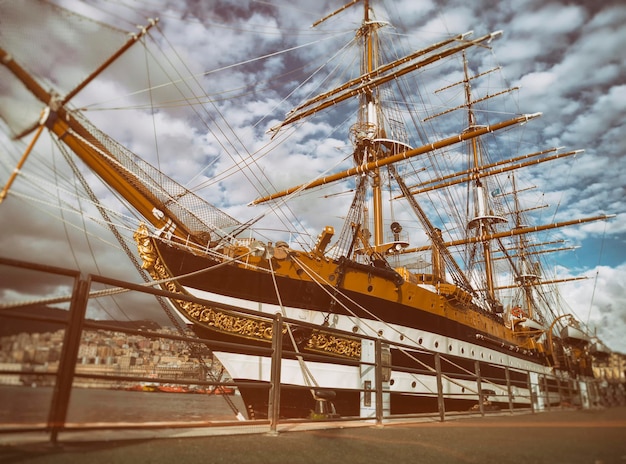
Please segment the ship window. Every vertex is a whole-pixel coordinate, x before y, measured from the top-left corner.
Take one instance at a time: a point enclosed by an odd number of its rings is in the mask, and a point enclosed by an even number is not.
[[[473,350],[471,350],[471,356],[475,356],[475,351]]]
[[[449,351],[452,351],[453,350],[453,346],[451,345],[449,345],[448,349],[449,347]]]
[[[461,348],[461,354],[464,354],[464,348]]]
[[[378,332],[378,336],[382,337],[383,335],[383,330],[379,330]]]
[[[434,345],[435,348],[438,348],[439,344],[438,342],[435,342]]]
[[[395,382],[394,379],[391,379],[389,383],[391,384],[389,385],[394,385]]]
[[[402,342],[404,339],[404,335],[402,334],[401,333],[400,337],[399,337]]]
[[[352,331],[353,333],[357,333],[359,329],[358,326],[353,326]]]
[[[420,337],[418,340],[418,344],[420,344],[421,345],[423,341],[423,338]]]
[[[373,288],[374,287],[370,285],[370,286],[367,287],[367,291],[370,292],[372,292]]]
[[[411,387],[414,388],[416,387],[416,383],[414,380],[411,384]]]

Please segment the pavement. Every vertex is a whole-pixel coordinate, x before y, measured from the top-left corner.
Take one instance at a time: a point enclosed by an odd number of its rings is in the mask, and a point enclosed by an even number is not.
[[[234,426],[218,425],[209,427],[127,430],[111,428],[91,430],[75,430],[60,432],[55,443],[50,440],[50,435],[40,432],[0,433],[0,463],[42,463],[136,464],[289,463],[340,463],[441,464],[452,463],[491,464],[626,464],[626,406],[588,410],[560,409],[532,414],[503,412],[483,417],[478,415],[447,418],[445,422],[439,422],[437,417],[385,421],[382,425],[358,421],[334,422],[280,423],[275,433],[266,424],[242,423]]]

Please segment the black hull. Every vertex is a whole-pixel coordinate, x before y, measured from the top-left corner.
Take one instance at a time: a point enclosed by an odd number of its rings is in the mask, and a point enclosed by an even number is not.
[[[281,294],[281,302],[277,300],[273,278],[269,274],[233,266],[220,266],[219,271],[202,273],[194,276],[179,279],[181,285],[203,291],[265,304],[280,305],[317,311],[328,314],[331,306],[335,314],[353,316],[339,305],[332,305],[330,295],[333,289],[322,290],[317,284],[305,280],[297,281],[279,276],[275,277]],[[364,312],[361,308],[375,308],[374,313],[387,323],[416,329],[501,352],[508,355],[515,351],[515,356],[521,359],[545,365],[549,364],[546,358],[536,353],[516,348],[507,343],[493,338],[491,334],[428,311],[410,307],[370,295],[342,290],[346,298],[346,303],[350,309],[358,318],[371,319],[371,315]],[[221,263],[205,257],[197,256],[155,240],[159,255],[173,276],[190,274],[203,269],[209,269]]]
[[[449,318],[431,312],[367,294],[342,289],[342,293],[355,302],[350,308],[361,318],[370,320],[377,316],[387,324],[418,330],[426,336],[441,336],[443,340],[449,340],[450,346],[434,346],[441,356],[441,372],[444,378],[464,387],[453,394],[444,396],[445,411],[468,411],[478,403],[476,372],[480,372],[483,393],[490,402],[497,398],[488,398],[499,390],[498,407],[509,407],[508,397],[502,394],[510,387],[525,392],[523,397],[512,397],[513,407],[530,407],[528,391],[529,379],[527,370],[504,367],[522,361],[530,361],[529,368],[538,371],[548,364],[547,359],[532,352],[524,352],[514,346],[498,341],[488,334]],[[330,296],[311,281],[276,276],[277,285],[280,290],[281,302],[276,299],[275,284],[270,274],[236,266],[220,266],[219,271],[212,272],[211,268],[220,264],[208,258],[197,256],[155,240],[160,259],[166,264],[168,275],[182,276],[176,284],[187,288],[262,304],[305,309],[327,314],[331,305]],[[392,377],[390,381],[390,411],[391,415],[404,414],[433,413],[438,412],[438,401],[435,389],[422,388],[419,380],[406,385],[406,379],[416,375],[433,384],[435,376],[435,352],[421,347],[421,337],[414,349],[398,350],[391,342]],[[271,338],[245,336],[226,327],[197,323],[192,327],[214,353],[236,354],[259,364],[259,355],[269,362]],[[256,377],[254,372],[236,375],[226,366],[234,380],[242,383],[238,386],[250,418],[266,418],[268,413],[269,383]],[[315,409],[316,404],[310,389],[301,384],[281,384],[280,416],[286,418],[307,418]],[[360,387],[354,386],[348,389],[330,388],[336,396],[333,400],[337,414],[343,417],[358,417],[360,413]],[[298,351],[317,355],[316,362],[327,366],[345,366],[345,358],[332,352],[324,353],[308,349],[306,343],[312,329],[293,321],[289,324],[295,334],[296,342],[303,341]],[[296,355],[289,337],[283,337],[283,359],[295,359]],[[541,386],[551,392],[559,391],[556,381],[543,379],[548,384]],[[334,313],[340,316],[350,316],[349,311],[337,304]],[[366,314],[362,308],[374,308],[377,315]],[[405,383],[394,385],[394,375]],[[279,265],[290,266],[290,261],[284,260]],[[200,270],[207,271],[192,276],[188,275]]]
[[[471,390],[476,391],[476,377],[470,373],[475,372],[477,362],[483,382],[482,388],[487,400],[493,402],[494,398],[489,396],[495,385],[507,392],[507,374],[504,367],[457,357],[447,357],[451,362],[441,362],[442,375],[450,379],[459,380],[470,380],[474,386],[467,391],[467,399],[444,396],[445,411],[450,412],[468,411],[477,408],[477,396],[471,394]],[[315,409],[316,403],[309,388],[301,386],[281,384],[279,418],[308,418]],[[254,381],[244,378],[235,378],[249,419],[265,419],[268,415],[270,383],[266,382]],[[390,399],[390,415],[430,413],[438,413],[438,399],[436,395],[392,391]],[[259,348],[268,346],[260,342],[249,343],[245,346],[238,345],[225,348],[221,342],[231,343],[242,342],[240,338],[209,330],[201,327],[194,327],[194,331],[203,339],[210,340],[207,344],[214,352],[230,352],[252,356],[260,355]],[[332,401],[339,417],[360,417],[360,391],[333,389],[335,397]],[[415,372],[417,363],[400,350],[391,348],[393,372]],[[514,370],[508,370],[509,387],[527,391],[529,379],[528,374]],[[416,357],[421,364],[421,375],[435,375],[426,367],[434,367],[434,354],[413,352],[412,356]],[[513,408],[530,408],[528,398],[512,396]],[[547,389],[553,393],[559,392],[559,384],[554,378],[545,379]],[[508,397],[500,397],[493,408],[504,409],[509,407]],[[335,356],[326,356],[324,362],[331,364],[343,365],[343,360]],[[295,354],[286,347],[282,359],[295,359]]]
[[[291,386],[283,386],[280,393],[281,403],[279,414],[280,419],[297,419],[314,417],[315,403],[310,390]],[[439,413],[437,396],[428,396],[410,395],[392,392],[390,396],[390,409],[389,414],[393,416],[417,414],[435,414]],[[269,384],[260,382],[252,387],[248,381],[246,386],[238,387],[248,413],[248,419],[268,419],[268,394]],[[359,392],[349,391],[335,391],[336,395],[332,402],[339,417],[343,418],[360,417],[359,398]],[[479,410],[477,399],[460,399],[444,398],[444,412],[466,412]],[[509,408],[509,403],[505,402],[486,404],[485,410],[500,410]],[[512,405],[514,409],[530,407],[528,403],[514,401]]]

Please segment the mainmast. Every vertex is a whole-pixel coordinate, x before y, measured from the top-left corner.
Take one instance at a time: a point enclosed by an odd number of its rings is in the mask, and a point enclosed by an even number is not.
[[[377,160],[384,155],[373,142],[376,138],[380,138],[383,131],[379,121],[379,87],[367,89],[359,96],[359,110],[357,122],[351,129],[355,146],[354,155],[355,164],[360,165]],[[360,37],[362,47],[361,74],[369,74],[380,65],[379,60],[379,41],[377,31],[381,23],[370,20],[369,0],[364,0],[364,15],[362,25],[357,33]],[[369,174],[372,185],[372,200],[373,246],[377,247],[383,243],[383,223],[381,177],[380,168],[374,168]]]
[[[495,215],[488,206],[487,193],[482,178],[479,174],[482,169],[483,159],[478,138],[472,138],[469,143],[469,155],[470,169],[475,175],[471,184],[473,204],[473,216],[467,224],[469,233],[480,237],[485,237],[492,233],[495,224],[507,222],[505,218]],[[487,238],[481,241],[485,270],[484,275],[486,283],[486,294],[488,303],[497,312],[501,312],[502,306],[497,302],[495,294],[494,273],[491,252],[491,240]],[[470,80],[467,57],[463,52],[464,76],[464,88],[468,118],[468,126],[466,131],[473,131],[476,126],[475,116],[473,110]]]

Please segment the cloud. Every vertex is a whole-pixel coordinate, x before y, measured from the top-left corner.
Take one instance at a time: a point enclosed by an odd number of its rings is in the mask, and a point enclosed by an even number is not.
[[[622,264],[614,268],[603,266],[598,266],[584,273],[588,280],[567,284],[563,287],[562,296],[568,302],[572,313],[580,320],[586,323],[589,327],[609,348],[624,353],[626,347],[624,343],[624,333],[626,333],[626,313],[622,310],[626,305],[626,264]],[[572,277],[567,272],[567,277]]]
[[[318,116],[296,124],[301,131],[288,142],[280,133],[272,143],[266,131],[306,97],[353,77],[342,55],[327,63],[329,49],[349,41],[361,18],[355,9],[312,30],[309,25],[332,10],[319,2],[245,2],[157,1],[139,5],[134,2],[81,2],[58,0],[57,4],[76,9],[96,20],[68,30],[65,20],[51,21],[53,5],[46,1],[35,15],[30,7],[13,8],[1,18],[0,43],[16,47],[15,56],[25,61],[29,70],[46,76],[44,83],[67,93],[128,38],[118,30],[135,30],[135,24],[147,24],[146,18],[160,16],[158,27],[151,30],[146,49],[138,45],[72,100],[105,132],[223,209],[242,221],[263,214],[261,234],[274,241],[298,220],[312,240],[327,223],[338,227],[350,201],[349,183],[312,191],[295,200],[292,209],[275,213],[271,206],[247,207],[253,198],[347,167],[351,152],[346,106],[336,106],[331,121]],[[543,163],[518,176],[520,186],[537,185],[544,195],[529,191],[522,198],[534,206],[547,202],[551,207],[530,214],[537,224],[606,212],[619,214],[609,224],[599,222],[552,232],[554,237],[566,238],[576,244],[597,245],[603,238],[612,244],[624,243],[626,232],[624,170],[626,105],[625,64],[621,57],[626,46],[626,7],[619,2],[566,2],[530,0],[515,2],[401,0],[387,3],[390,11],[377,17],[395,22],[388,34],[405,40],[413,51],[444,36],[475,30],[474,37],[503,28],[504,36],[492,43],[472,69],[488,70],[492,56],[502,65],[506,85],[522,85],[515,101],[507,109],[522,113],[544,112],[542,117],[522,127],[523,142],[514,134],[505,137],[511,157],[545,148],[544,143],[570,150],[584,148],[586,152],[558,163]],[[49,139],[42,139],[6,201],[0,207],[0,217],[5,231],[0,238],[1,253],[29,261],[44,259],[61,265],[139,281],[136,272],[106,228],[92,220],[86,220],[90,235],[79,232],[84,220],[72,211],[87,208],[95,218],[97,209],[42,182],[54,171],[66,191],[77,189],[67,166]],[[567,301],[584,302],[595,293],[593,302],[574,308],[579,317],[589,319],[617,350],[626,350],[619,336],[624,316],[624,265],[598,266],[598,261],[580,253],[575,273],[598,273],[594,292],[588,281],[568,288]],[[42,104],[23,105],[19,86],[0,68],[0,112],[13,129],[21,129],[35,121]],[[441,63],[432,72],[438,82],[412,81],[406,96],[434,106],[460,104],[463,92],[438,103],[429,93],[462,77],[458,63]],[[43,281],[36,288],[25,279],[3,273],[2,299],[54,292],[58,283]],[[1,139],[0,180],[6,179],[26,146]],[[413,243],[424,243],[425,236],[416,223],[410,223],[407,205],[395,209]],[[102,183],[94,182],[92,188],[114,212],[131,214]],[[458,147],[431,159],[443,164],[448,157],[450,171],[465,162]],[[138,218],[115,215],[128,241]],[[152,314],[153,306],[135,304],[137,314]],[[475,91],[494,90],[477,80]],[[114,29],[100,27],[95,21],[116,24]],[[30,38],[9,41],[10,33]],[[62,45],[52,45],[52,37],[64,39]],[[415,160],[415,165],[426,166],[426,158]],[[297,87],[310,72],[314,78]],[[613,256],[619,256],[619,250],[605,250]],[[328,63],[335,73],[322,71]],[[56,207],[60,195],[67,203]],[[40,33],[50,27],[57,34]],[[168,60],[154,60],[161,52]],[[185,64],[184,76],[175,74]],[[98,26],[104,38],[92,32]],[[173,79],[177,85],[160,86]],[[509,117],[493,112],[491,118]]]

